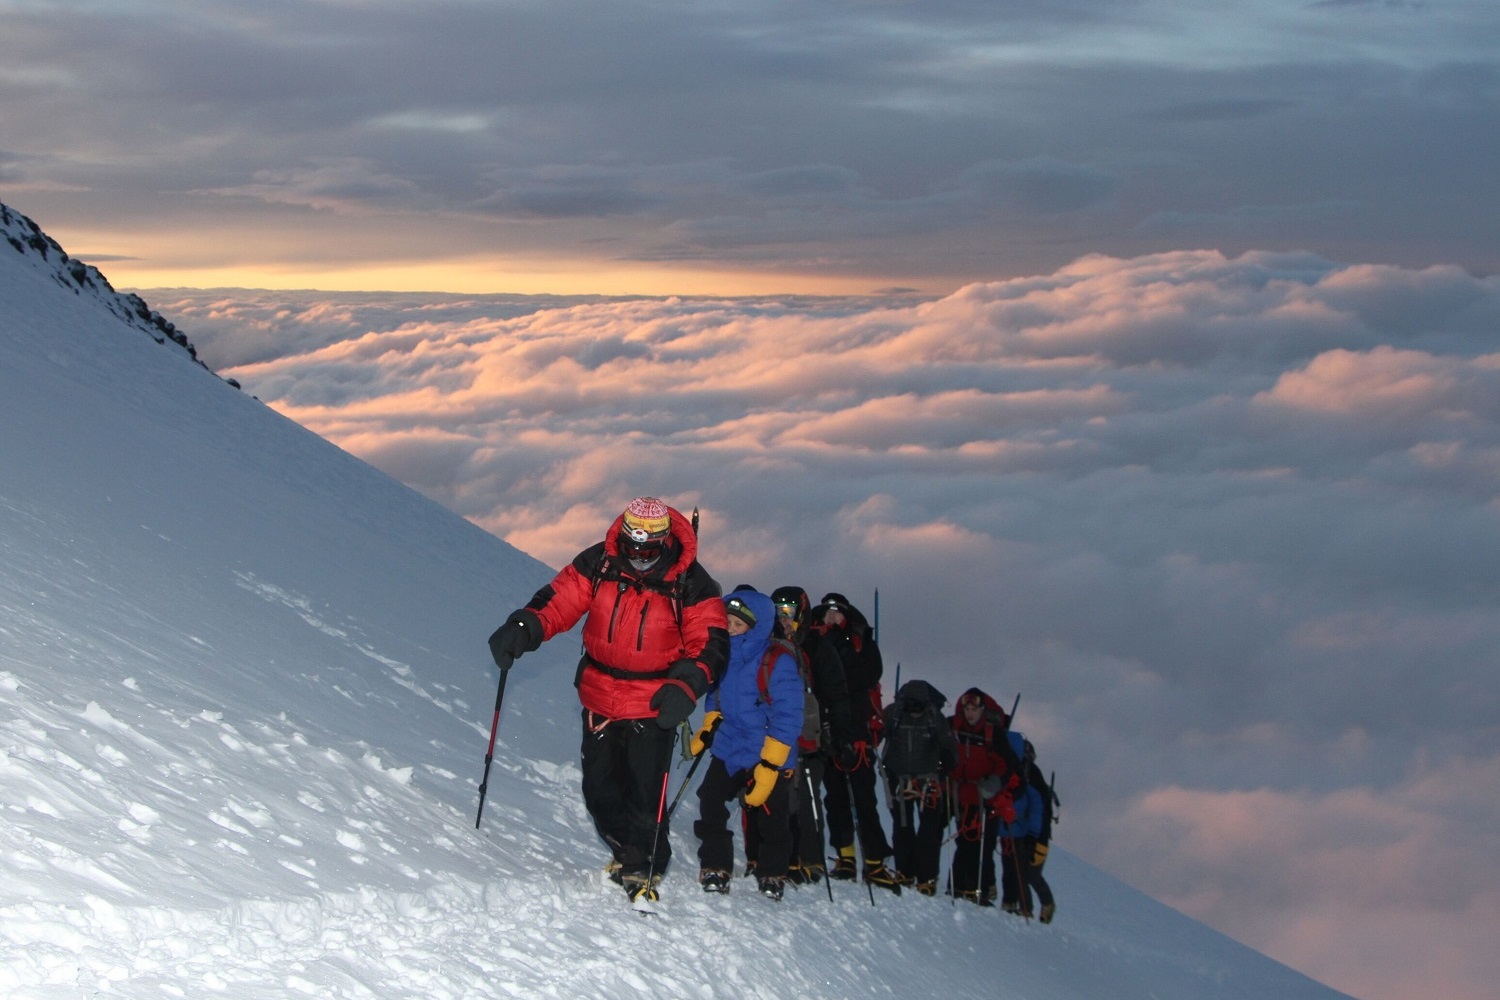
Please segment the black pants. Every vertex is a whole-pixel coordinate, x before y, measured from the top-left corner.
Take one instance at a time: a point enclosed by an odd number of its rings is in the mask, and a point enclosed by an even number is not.
[[[661,729],[653,719],[613,721],[596,732],[590,728],[590,713],[584,710],[581,754],[582,788],[585,805],[599,833],[626,874],[665,873],[671,856],[669,833],[664,818],[658,832],[658,815],[663,805],[664,776],[668,773],[676,731]]]
[[[719,758],[712,758],[698,790],[700,816],[694,825],[694,831],[700,841],[698,853],[701,867],[733,872],[734,863],[733,836],[728,826],[730,815],[729,803],[749,786],[751,770],[741,770],[731,775]],[[788,823],[791,781],[783,773],[778,778],[765,804],[759,807],[745,808],[747,860],[755,861],[756,874],[761,877],[784,877],[787,872],[791,846]]]
[[[891,855],[892,851],[883,831],[876,791],[876,775],[872,764],[863,763],[852,771],[844,772],[835,766],[828,771],[825,784],[825,800],[830,844],[835,850],[853,845],[857,826],[862,856],[868,862],[880,861]]]
[[[917,883],[936,882],[942,841],[947,822],[946,806],[939,782],[919,780],[912,782],[897,782],[892,790],[892,814],[895,868],[900,874],[913,878]]]
[[[1032,837],[1013,839],[1007,838],[1002,841],[1001,863],[1002,867],[1002,905],[1014,905],[1027,914],[1032,913],[1032,893],[1043,906],[1053,905],[1054,899],[1050,887],[1042,875],[1041,868],[1033,864],[1036,840]]]
[[[810,756],[799,755],[789,794],[790,800],[789,824],[791,851],[791,864],[824,866],[824,840],[819,824],[819,817],[822,809],[821,792],[826,759],[817,754]],[[759,846],[756,825],[745,825],[746,858],[757,858]]]
[[[955,839],[956,847],[952,866],[950,891],[954,894],[979,891],[982,896],[996,886],[994,855],[1000,824],[982,805],[964,806],[960,811],[958,831]]]

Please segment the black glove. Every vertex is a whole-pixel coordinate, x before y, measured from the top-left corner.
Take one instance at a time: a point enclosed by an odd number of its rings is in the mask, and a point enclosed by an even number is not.
[[[698,700],[707,688],[707,678],[695,660],[682,659],[673,662],[667,669],[667,679],[651,700],[650,707],[657,711],[656,723],[664,730],[676,728],[692,714]]]
[[[669,680],[659,689],[650,702],[650,706],[657,711],[656,722],[664,731],[676,728],[690,716],[696,707],[696,701],[686,690],[684,686]]]
[[[543,634],[540,620],[533,611],[523,608],[512,612],[504,624],[489,637],[489,647],[496,663],[502,670],[508,668],[515,659],[523,653],[532,651],[540,646]]]

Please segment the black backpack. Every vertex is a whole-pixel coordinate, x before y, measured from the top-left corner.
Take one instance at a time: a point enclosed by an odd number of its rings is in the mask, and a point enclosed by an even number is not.
[[[907,694],[900,697],[891,706],[886,716],[884,763],[888,775],[898,780],[907,777],[936,775],[952,763],[946,759],[941,733],[950,724],[939,707],[928,700]]]

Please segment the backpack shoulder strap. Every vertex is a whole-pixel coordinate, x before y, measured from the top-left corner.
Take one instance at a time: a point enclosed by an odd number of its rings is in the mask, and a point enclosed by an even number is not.
[[[623,586],[633,586],[639,590],[646,590],[663,595],[670,601],[674,619],[680,633],[682,629],[686,589],[685,572],[670,580],[631,577],[627,580],[623,575],[614,558],[606,554],[595,565],[590,575],[593,594],[596,595],[601,583],[607,580],[618,582]]]
[[[762,701],[768,705],[773,701],[768,685],[776,661],[780,655],[785,654],[792,657],[801,675],[801,664],[800,653],[792,643],[778,637],[771,637],[760,661],[757,676],[757,681]]]

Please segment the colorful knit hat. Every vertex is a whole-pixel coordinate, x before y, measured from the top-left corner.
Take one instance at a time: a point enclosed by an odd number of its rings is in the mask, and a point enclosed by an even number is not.
[[[634,542],[645,542],[666,538],[670,533],[671,520],[668,506],[657,497],[638,497],[630,502],[624,513],[623,533]]]

